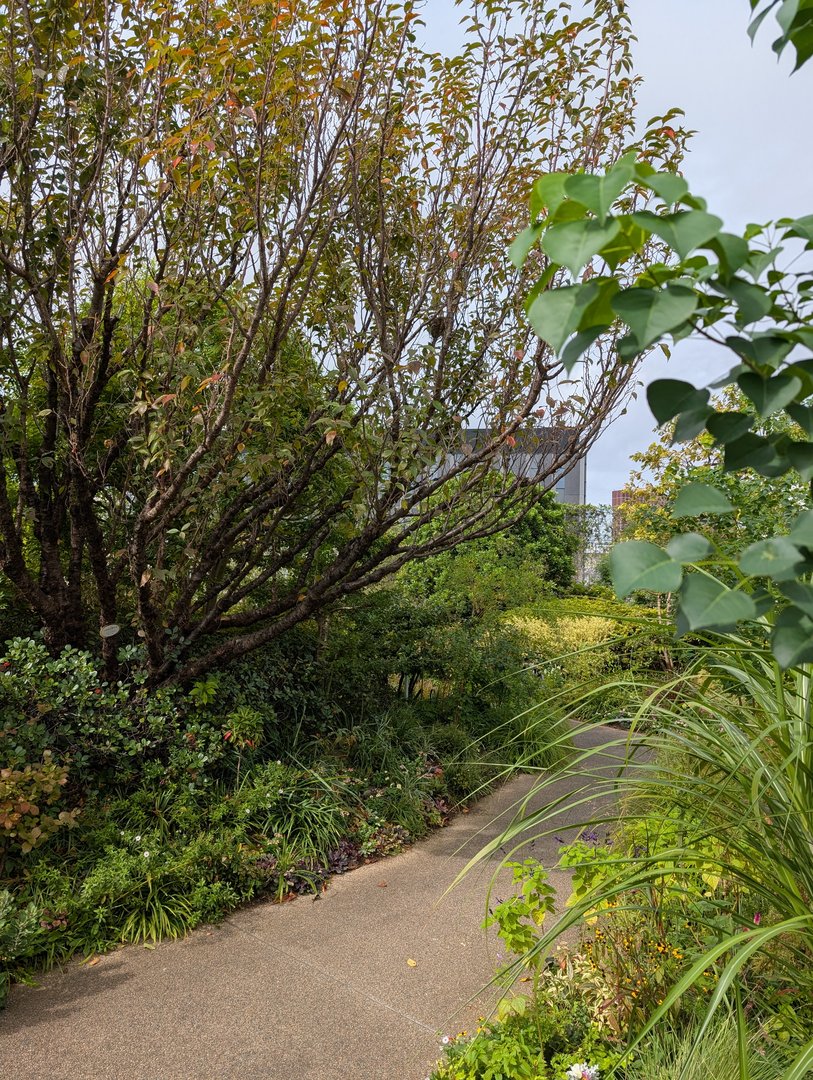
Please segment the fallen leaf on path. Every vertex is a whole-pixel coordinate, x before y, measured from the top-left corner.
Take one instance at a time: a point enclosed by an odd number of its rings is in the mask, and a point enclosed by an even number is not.
[[[94,966],[100,962],[100,956],[94,956],[84,962],[88,966]]]
[[[408,960],[407,958],[407,964],[411,967],[417,967],[417,962],[413,959],[409,958]]]
[[[388,887],[388,883],[385,881],[381,881],[377,884],[379,888],[384,888]]]

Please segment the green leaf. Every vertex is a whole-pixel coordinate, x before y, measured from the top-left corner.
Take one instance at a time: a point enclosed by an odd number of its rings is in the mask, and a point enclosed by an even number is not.
[[[575,277],[590,260],[619,233],[620,227],[618,222],[611,219],[604,223],[591,219],[585,219],[562,224],[552,225],[545,232],[540,245],[553,261],[566,267]]]
[[[587,330],[576,333],[569,341],[561,353],[561,361],[569,373],[575,364],[581,356],[605,331],[606,327],[598,325]]]
[[[675,500],[671,515],[674,519],[685,517],[694,517],[704,514],[721,514],[733,512],[735,508],[728,498],[716,489],[705,483],[689,482],[681,488]]]
[[[642,589],[658,592],[673,592],[679,587],[682,577],[682,567],[661,548],[646,541],[629,541],[615,544],[610,555],[610,573],[616,593],[620,599],[637,590]]]
[[[680,590],[680,606],[690,630],[705,629],[722,629],[734,626],[740,621],[755,618],[756,608],[751,597],[740,591],[731,589],[712,576],[702,572],[686,575]]]
[[[572,175],[565,181],[565,190],[567,195],[592,211],[603,221],[616,200],[624,190],[633,177],[635,168],[633,160],[629,157],[620,160],[604,175],[580,174]]]
[[[675,204],[689,192],[689,186],[685,179],[672,173],[655,173],[643,182],[668,205]]]
[[[740,437],[750,430],[753,425],[755,418],[750,414],[734,412],[716,413],[707,420],[706,428],[719,444],[724,444]]]
[[[782,409],[793,401],[802,389],[802,380],[796,375],[778,374],[766,379],[752,372],[747,372],[738,377],[737,382],[740,388],[753,404],[760,416],[769,416]]]
[[[586,284],[565,286],[545,291],[535,298],[528,308],[527,315],[529,322],[540,338],[550,344],[557,353],[577,327],[583,312],[598,294],[598,288],[593,282]]]
[[[697,388],[685,381],[670,379],[653,380],[648,386],[646,392],[647,399],[651,412],[659,424],[664,424],[683,411],[705,405],[709,400],[709,391]]]
[[[711,240],[703,246],[712,251],[719,259],[721,270],[728,276],[734,273],[747,262],[750,253],[748,245],[745,239],[738,235],[726,232],[720,232]]]
[[[724,467],[726,471],[735,471],[751,467],[756,471],[761,471],[766,468],[770,469],[774,467],[778,461],[776,450],[772,443],[765,437],[750,432],[725,444]]]
[[[683,412],[677,418],[672,436],[672,443],[688,442],[692,440],[704,430],[708,420],[713,413],[712,408],[708,405]]]
[[[780,592],[797,607],[803,611],[809,616],[813,617],[813,586],[809,584],[798,581],[787,581],[780,585]]]
[[[666,546],[667,553],[674,559],[683,564],[690,564],[698,562],[708,556],[712,549],[712,545],[707,538],[696,532],[675,535]]]
[[[795,607],[788,607],[781,612],[776,620],[771,640],[772,652],[783,669],[787,669],[801,663],[813,661],[813,620],[802,611]]]
[[[713,287],[719,292],[733,300],[738,307],[737,325],[745,326],[764,318],[771,310],[773,306],[773,300],[768,290],[759,285],[750,283],[738,278],[734,278],[726,283],[720,281],[713,283]]]
[[[686,323],[697,307],[698,299],[693,291],[683,286],[668,285],[662,291],[635,287],[620,292],[613,301],[613,308],[629,327],[641,349],[655,342],[661,337]]]
[[[530,219],[535,222],[543,209],[547,209],[549,215],[554,213],[566,198],[564,187],[568,175],[564,173],[551,173],[539,177],[534,184],[530,199]]]
[[[522,231],[513,242],[509,248],[509,258],[515,267],[521,268],[541,233],[543,226],[540,224],[530,226]]]
[[[704,245],[718,234],[723,224],[722,220],[716,216],[700,210],[688,210],[665,215],[657,215],[647,211],[642,211],[632,215],[636,223],[663,239],[681,258],[685,258],[694,250]]]
[[[787,448],[787,455],[792,465],[799,473],[804,480],[809,480],[813,479],[813,444],[806,442],[794,442]]]
[[[782,362],[793,347],[793,342],[774,334],[755,335],[750,339],[733,336],[729,336],[725,340],[726,345],[740,356],[750,360],[758,366],[765,366],[775,369]]]
[[[648,234],[633,222],[629,216],[623,215],[614,219],[619,222],[620,230],[617,234],[601,251],[602,258],[612,271],[633,255],[642,251],[648,239]]]
[[[806,215],[791,222],[788,230],[783,237],[798,237],[809,241],[813,241],[813,215]]]
[[[789,535],[789,539],[793,542],[807,548],[813,549],[813,510],[805,510],[796,518],[792,525]]]
[[[813,408],[796,403],[791,403],[786,408],[787,412],[795,422],[801,427],[808,439],[813,439]]]
[[[797,547],[787,537],[777,536],[751,544],[739,556],[739,566],[743,573],[749,576],[766,576],[778,581],[788,580],[796,575],[806,561]]]

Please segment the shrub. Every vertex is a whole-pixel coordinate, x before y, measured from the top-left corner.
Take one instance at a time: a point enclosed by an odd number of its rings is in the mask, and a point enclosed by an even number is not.
[[[10,985],[13,967],[15,963],[30,952],[39,934],[39,914],[36,905],[29,903],[21,908],[17,907],[9,890],[0,890],[0,1009],[5,1005]]]
[[[50,751],[45,750],[41,764],[29,764],[19,768],[0,768],[0,867],[4,867],[8,857],[29,852],[62,827],[74,825],[80,809],[59,810],[54,817],[42,808],[56,805],[62,796],[68,775],[67,768],[53,763]]]

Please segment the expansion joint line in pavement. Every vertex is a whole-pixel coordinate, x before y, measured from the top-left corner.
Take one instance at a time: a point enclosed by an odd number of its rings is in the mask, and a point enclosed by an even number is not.
[[[262,943],[265,949],[279,953],[289,959],[296,965],[302,968],[307,967],[340,986],[363,998],[379,1007],[387,1010],[409,1022],[420,1029],[433,1035],[438,1035],[438,1029],[399,1009],[345,979],[340,978],[324,968],[306,959],[276,945],[269,944],[262,936],[240,927],[234,926],[235,931]]]

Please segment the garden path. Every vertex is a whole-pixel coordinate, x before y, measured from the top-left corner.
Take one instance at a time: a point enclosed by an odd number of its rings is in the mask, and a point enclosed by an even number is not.
[[[444,892],[472,855],[509,822],[533,780],[519,776],[404,854],[363,867],[333,881],[317,903],[307,896],[285,904],[262,903],[240,910],[221,924],[151,949],[129,947],[43,977],[38,986],[14,988],[7,1011],[0,1015],[0,1076],[13,1080],[403,1080],[424,1080],[439,1055],[441,1034],[470,1028],[495,999],[495,991],[481,991],[494,972],[498,942],[481,931],[487,886],[495,865],[483,864],[446,896]],[[606,727],[576,735],[578,745],[592,749],[623,735]],[[532,853],[548,866],[556,862],[556,840],[537,839]],[[566,872],[551,874],[561,905],[570,890]],[[614,768],[617,762],[596,753],[585,770]],[[558,781],[546,798],[572,790],[580,780]],[[560,836],[577,816],[572,806],[562,811]]]

